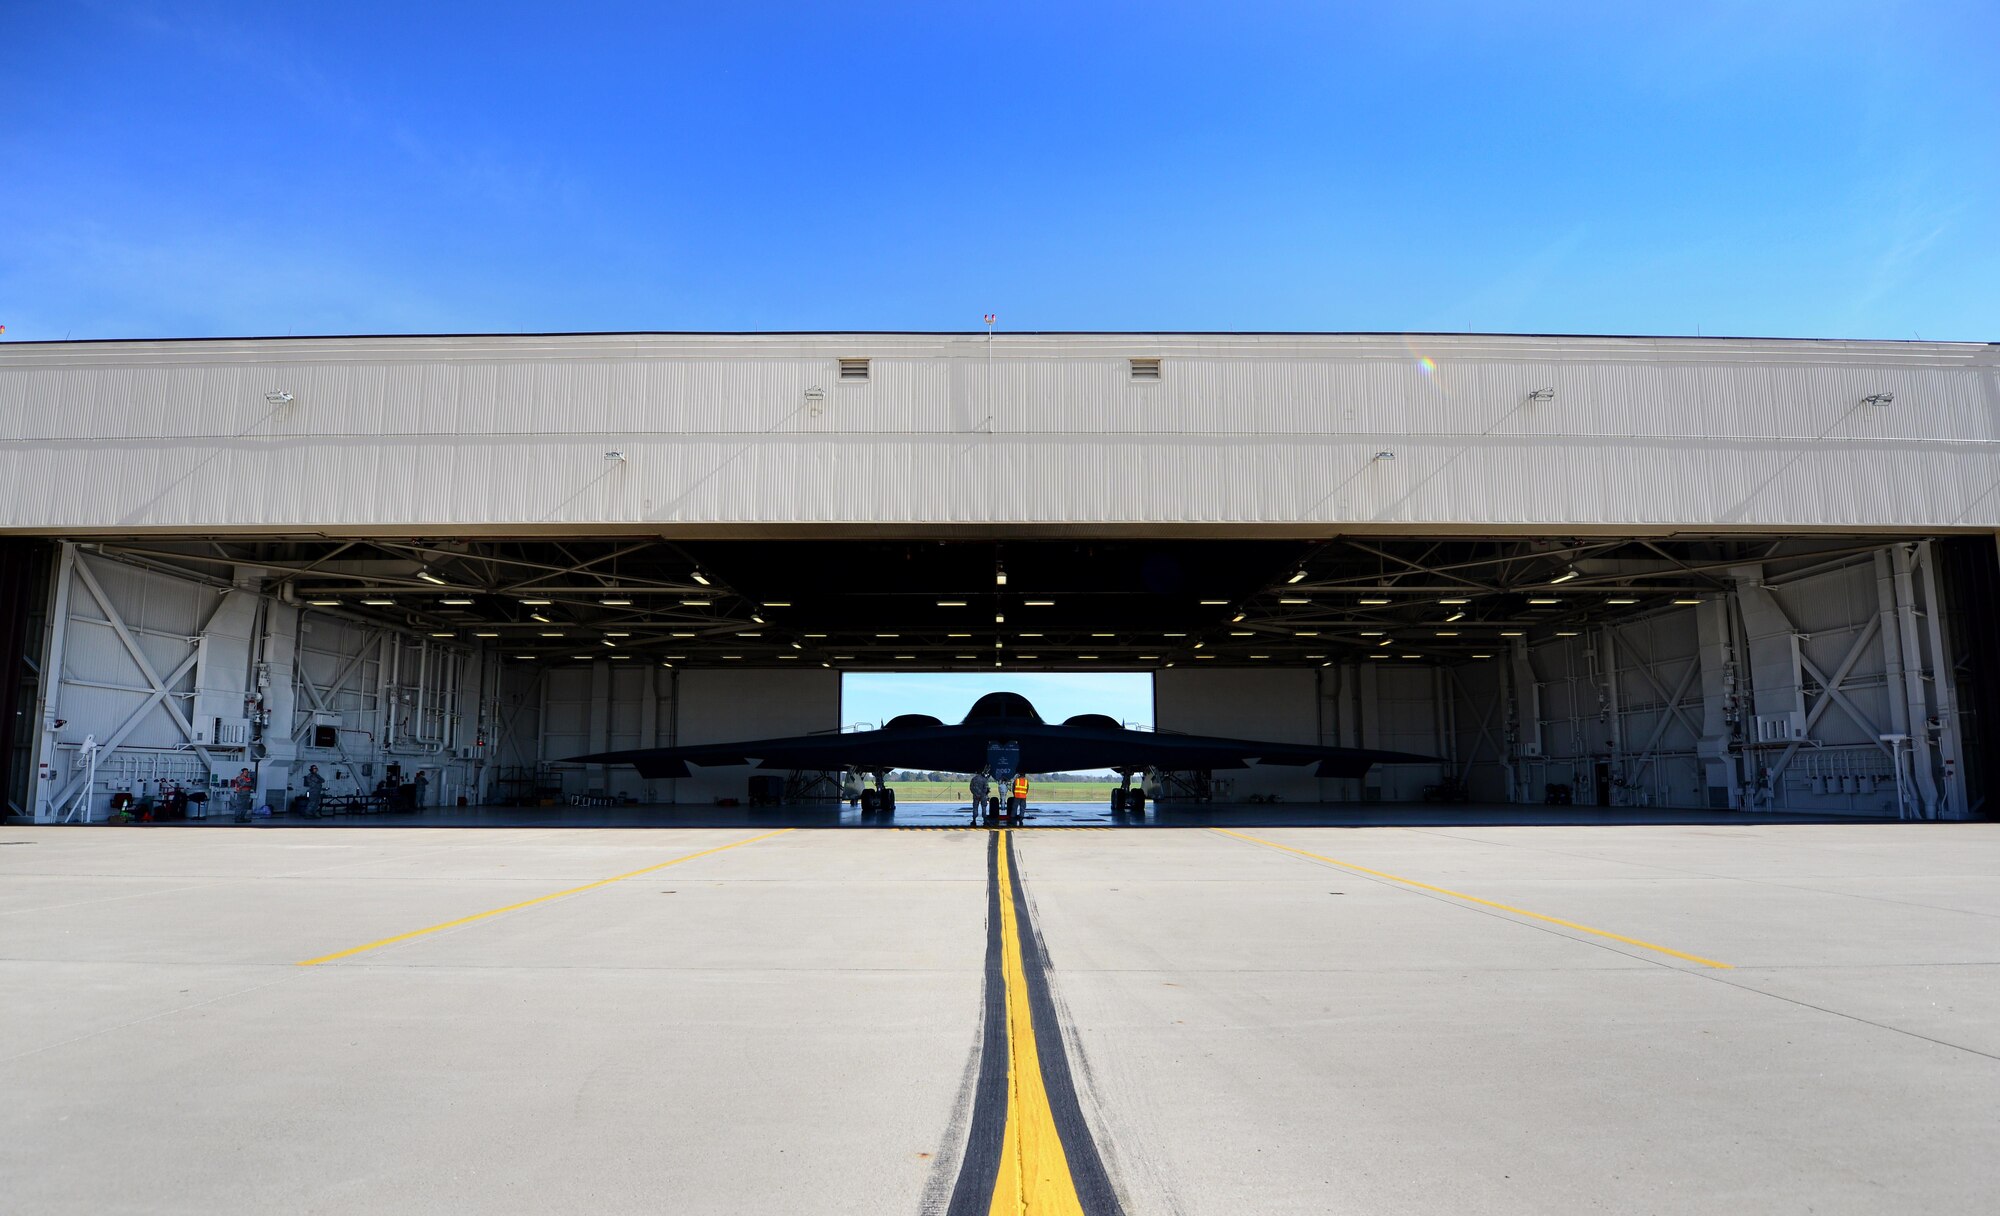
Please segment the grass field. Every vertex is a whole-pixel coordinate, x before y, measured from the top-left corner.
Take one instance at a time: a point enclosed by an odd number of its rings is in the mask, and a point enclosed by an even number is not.
[[[1115,781],[1100,782],[1032,782],[1030,790],[1030,802],[1099,802],[1109,805],[1110,791],[1118,787]],[[888,781],[884,784],[894,790],[898,802],[969,802],[969,787],[963,782]]]

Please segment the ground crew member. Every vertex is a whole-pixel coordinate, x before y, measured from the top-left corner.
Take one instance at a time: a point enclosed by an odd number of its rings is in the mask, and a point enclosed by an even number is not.
[[[316,765],[311,765],[303,781],[308,793],[306,812],[307,817],[316,818],[322,817],[325,780],[319,773]]]
[[[255,780],[248,768],[244,768],[230,781],[235,821],[240,823],[249,822],[251,817],[250,812]]]
[[[1025,774],[1015,777],[1013,784],[1013,801],[1010,810],[1013,817],[1018,818],[1024,814],[1026,801],[1029,789],[1029,782]]]
[[[413,783],[413,806],[419,809],[425,805],[425,794],[428,783],[428,779],[424,771],[420,770],[416,773]]]

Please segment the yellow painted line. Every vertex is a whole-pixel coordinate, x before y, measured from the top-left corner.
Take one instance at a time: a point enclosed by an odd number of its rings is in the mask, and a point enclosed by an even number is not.
[[[699,858],[763,840],[794,830],[786,828],[686,855],[629,872],[568,889],[507,905],[299,962],[297,966],[314,966],[346,958],[416,938],[598,888]]]
[[[1002,830],[998,859],[1008,1050],[1009,1096],[998,1175],[989,1213],[993,1216],[1083,1216],[1083,1208],[1073,1180],[1043,1080],[1029,1000],[1014,899],[1006,830]]]
[[[1631,937],[1471,895],[1329,857],[1223,828],[1210,828],[1215,832],[1415,888],[1511,913],[1718,969],[1733,969],[1733,965]]]

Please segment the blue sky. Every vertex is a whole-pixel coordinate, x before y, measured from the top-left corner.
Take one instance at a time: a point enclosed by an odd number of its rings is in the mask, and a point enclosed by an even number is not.
[[[1004,329],[1333,329],[1999,338],[2000,4],[1960,3],[1076,4],[1057,4],[11,4],[0,7],[0,315],[9,339],[334,332],[877,328],[968,329],[993,310]]]
[[[1081,713],[1103,713],[1132,726],[1150,728],[1153,717],[1153,679],[1150,673],[1033,673],[1012,672],[989,675],[974,673],[852,673],[842,676],[842,716],[845,726],[865,722],[877,725],[900,713],[928,713],[947,723],[958,723],[978,697],[992,691],[1013,691],[1029,698],[1045,721],[1058,722]]]

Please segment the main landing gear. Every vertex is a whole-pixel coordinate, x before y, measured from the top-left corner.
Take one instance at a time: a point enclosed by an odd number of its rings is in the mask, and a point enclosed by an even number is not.
[[[1132,786],[1132,773],[1122,773],[1121,785],[1111,791],[1110,802],[1114,818],[1129,817],[1144,820],[1146,794],[1143,786],[1136,787]]]
[[[985,823],[990,826],[999,826],[1010,823],[1017,825],[1023,822],[1025,815],[1025,799],[1009,797],[1003,801],[1000,797],[991,797],[988,801],[985,810]]]

